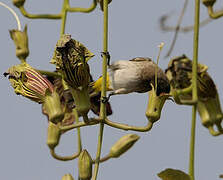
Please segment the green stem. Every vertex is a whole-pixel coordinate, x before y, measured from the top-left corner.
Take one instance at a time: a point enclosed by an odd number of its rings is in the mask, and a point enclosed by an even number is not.
[[[65,126],[61,126],[60,129],[62,132],[66,132],[73,129],[85,126],[89,126],[98,124],[100,122],[98,121],[89,121],[89,123],[81,122],[76,123],[71,125]]]
[[[100,163],[102,163],[110,159],[111,158],[110,154],[109,154],[105,156],[100,159]],[[97,160],[93,160],[93,163],[97,162],[95,161]]]
[[[77,132],[78,142],[78,152],[81,152],[82,151],[82,147],[81,134],[80,128],[77,128]],[[75,120],[76,122],[74,123],[79,123],[79,117],[77,112],[75,108],[73,110],[74,117],[75,115]]]
[[[61,14],[62,14],[61,17],[62,21],[61,24],[61,28],[60,35],[63,35],[65,31],[66,20],[67,16],[67,9],[69,6],[69,0],[64,0],[63,6]]]
[[[95,9],[97,5],[97,1],[95,0],[93,0],[93,2],[89,8],[74,7],[69,7],[68,6],[67,11],[72,12],[78,12],[87,13],[91,12]]]
[[[128,131],[129,130],[141,132],[146,132],[150,130],[152,128],[153,124],[152,122],[148,121],[147,125],[142,127],[130,126],[126,124],[117,123],[113,122],[106,118],[105,122],[104,123],[110,126],[115,128],[124,130]]]
[[[20,8],[19,7],[21,13],[26,17],[32,19],[61,19],[62,15],[63,14],[29,14],[22,5]]]
[[[93,175],[92,180],[96,180],[97,178],[98,171],[99,167],[101,151],[103,136],[104,124],[102,121],[100,124],[99,136],[98,137],[98,144],[96,158],[95,164],[94,171]],[[103,25],[104,23],[103,30],[104,34],[103,35],[103,51],[104,53],[108,52],[108,0],[104,0],[103,8],[104,10],[104,20]],[[107,58],[104,54],[103,58],[102,71],[102,85],[101,98],[106,97],[106,84],[107,66]],[[100,117],[103,121],[106,117],[106,109],[105,102],[104,104],[101,100],[100,111]]]
[[[193,101],[197,101],[198,97],[197,92],[197,71],[198,57],[199,39],[199,27],[200,9],[200,0],[195,0],[195,19],[194,31],[193,50],[193,57],[192,76],[192,87],[193,85],[192,93]],[[192,180],[194,180],[194,165],[195,147],[195,138],[196,120],[196,114],[197,104],[194,104],[192,110],[192,115],[191,130],[190,151],[189,170],[189,175],[191,176]]]
[[[223,16],[223,10],[222,10],[215,12],[214,11],[212,6],[208,6],[208,11],[209,17],[213,19],[217,19]]]
[[[78,157],[80,153],[81,152],[74,153],[73,155],[69,156],[63,156],[65,157],[57,155],[54,150],[55,149],[50,149],[50,152],[53,157],[58,160],[63,161],[69,161],[74,159]]]
[[[191,180],[192,180],[196,179],[194,177],[194,165],[195,149],[195,134],[196,130],[195,132],[196,128],[196,105],[194,105],[192,109],[192,116],[191,131],[190,146],[190,152],[189,167],[189,175],[191,176]]]

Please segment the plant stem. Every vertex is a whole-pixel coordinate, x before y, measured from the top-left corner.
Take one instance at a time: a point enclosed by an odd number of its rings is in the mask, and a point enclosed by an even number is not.
[[[152,122],[148,121],[148,122],[146,126],[139,127],[135,126],[131,126],[126,124],[117,123],[113,122],[106,118],[105,123],[106,124],[110,126],[115,128],[124,130],[128,131],[129,130],[141,132],[146,132],[150,130],[152,128],[153,124]],[[149,121],[149,118],[148,119]]]
[[[19,7],[21,13],[26,17],[32,19],[61,19],[61,14],[29,14],[22,5],[20,8]]]
[[[215,13],[212,6],[208,6],[208,11],[209,17],[213,19],[217,19],[223,16],[223,10],[220,10],[216,12]]]
[[[69,0],[64,0],[62,11],[61,13],[62,15],[61,20],[62,18],[61,26],[61,30],[60,35],[63,35],[65,31],[66,20],[67,14],[67,7],[69,7]]]
[[[111,159],[111,158],[110,154],[107,154],[107,155],[103,157],[100,159],[100,163],[102,163],[110,159]],[[95,161],[97,160],[93,160],[93,163],[97,162]]]
[[[195,20],[194,31],[193,50],[193,57],[192,76],[192,82],[193,90],[192,88],[193,101],[197,101],[198,97],[197,92],[197,72],[198,56],[199,38],[199,27],[200,9],[200,0],[195,0],[195,17],[194,22]],[[190,175],[192,180],[194,180],[194,166],[195,148],[195,140],[196,118],[196,114],[197,104],[194,104],[192,110],[192,115],[191,130],[190,151],[189,170],[189,175]]]
[[[69,7],[68,6],[67,11],[72,12],[77,12],[88,13],[92,11],[96,8],[97,4],[97,1],[95,0],[93,0],[93,2],[89,8],[74,7]]]
[[[78,142],[78,152],[80,153],[82,150],[82,146],[81,135],[80,128],[77,128],[77,132]],[[74,123],[79,123],[79,118],[78,113],[75,108],[74,110],[73,108],[73,113],[75,117],[76,122]]]
[[[103,31],[104,29],[103,38],[103,52],[106,53],[108,52],[108,0],[104,0],[103,8],[104,10],[104,14]],[[92,180],[96,180],[97,178],[98,171],[99,167],[101,151],[103,136],[104,124],[102,121],[100,124],[100,127],[98,139],[98,144],[96,158],[94,170],[94,174],[93,175]],[[101,98],[107,97],[106,96],[106,87],[107,63],[107,58],[104,54],[103,58],[102,71],[102,85]],[[104,104],[101,100],[100,109],[100,117],[103,121],[106,117],[106,109],[105,102]]]
[[[17,26],[19,31],[21,31],[21,24],[19,18],[13,9],[8,6],[5,4],[1,2],[0,1],[0,5],[4,7],[10,11],[13,15],[15,18],[17,22]]]
[[[65,126],[61,126],[60,129],[62,132],[66,132],[73,129],[85,126],[89,126],[98,124],[100,122],[98,121],[89,121],[89,123],[81,122],[76,123],[71,125]]]
[[[78,157],[80,153],[81,152],[74,153],[73,155],[69,156],[60,156],[55,153],[54,149],[50,149],[50,152],[53,157],[58,160],[63,161],[69,161],[74,159]]]
[[[195,148],[195,134],[196,130],[195,132],[196,128],[196,106],[195,104],[192,108],[192,115],[191,130],[190,146],[190,152],[189,167],[189,175],[191,176],[191,180],[192,180],[196,179],[194,177],[194,164]]]

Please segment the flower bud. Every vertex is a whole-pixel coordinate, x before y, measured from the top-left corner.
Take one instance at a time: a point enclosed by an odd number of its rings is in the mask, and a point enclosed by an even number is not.
[[[74,180],[74,179],[71,174],[65,174],[62,178],[62,180]]]
[[[216,1],[217,0],[202,0],[202,2],[206,7],[213,6]]]
[[[90,155],[87,151],[88,150],[84,150],[80,153],[79,157],[78,162],[79,178],[82,180],[90,180],[92,176],[92,159]]]
[[[109,157],[118,158],[120,156],[132,147],[135,143],[140,137],[138,135],[134,134],[128,134],[122,137],[111,147],[109,155],[111,156]]]
[[[48,128],[47,143],[47,144],[50,149],[53,149],[58,145],[60,138],[61,135],[60,130],[58,126],[58,125],[55,124],[49,121]]]
[[[9,31],[10,33],[11,38],[14,42],[16,46],[16,56],[22,61],[24,61],[29,54],[28,42],[27,27],[26,25],[23,32],[18,30],[11,30]]]
[[[13,0],[14,7],[15,5],[18,9],[19,8],[24,5],[25,1],[26,0]]]

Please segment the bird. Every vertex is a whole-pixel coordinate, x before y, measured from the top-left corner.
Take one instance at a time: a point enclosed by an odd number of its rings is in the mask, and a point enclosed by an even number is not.
[[[145,57],[137,57],[130,60],[119,60],[115,62],[108,66],[108,72],[106,78],[106,90],[110,92],[109,97],[113,95],[123,94],[127,94],[135,92],[140,93],[144,93],[152,90],[152,86],[157,87],[156,92],[156,95],[159,96],[164,93],[170,93],[170,86],[169,81],[164,72],[155,62],[153,62],[151,58]],[[101,91],[102,77],[99,78],[99,79],[91,83],[92,91],[89,96],[93,96]],[[155,79],[155,75],[157,71],[157,86],[155,84],[156,80]]]

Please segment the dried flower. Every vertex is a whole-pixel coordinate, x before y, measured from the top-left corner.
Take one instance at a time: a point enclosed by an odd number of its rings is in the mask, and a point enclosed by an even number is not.
[[[217,89],[214,82],[211,77],[207,72],[208,67],[206,65],[198,64],[197,75],[197,79],[198,101],[197,105],[199,114],[203,125],[208,128],[211,134],[216,136],[222,134],[223,130],[221,124],[223,117]],[[192,82],[192,61],[184,55],[171,59],[166,72],[168,78],[169,78],[172,89],[171,91],[173,92],[177,90],[184,89],[190,87]],[[177,95],[176,102],[179,100],[192,100],[192,91],[189,92]],[[214,130],[213,125],[216,125],[218,129],[218,132]]]
[[[87,62],[90,58],[94,56],[90,51],[79,42],[73,39],[72,40],[70,35],[62,35],[60,39],[57,43],[53,58],[51,59],[51,63],[56,65],[56,67],[64,76],[65,81],[67,82],[69,86],[75,89],[80,88],[82,88],[88,86],[90,80],[90,76],[89,67],[87,63]]]

